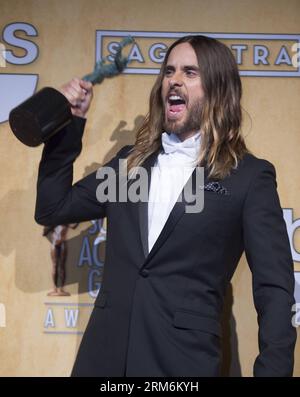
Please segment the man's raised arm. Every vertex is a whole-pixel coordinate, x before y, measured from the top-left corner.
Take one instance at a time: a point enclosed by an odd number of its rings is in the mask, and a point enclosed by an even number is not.
[[[35,214],[35,220],[40,224],[48,226],[54,226],[60,224],[72,223],[101,218],[105,216],[105,203],[100,203],[96,197],[96,191],[97,187],[101,181],[96,178],[96,171],[76,183],[72,186],[73,178],[73,164],[75,160],[80,153],[82,148],[82,139],[85,123],[85,116],[88,110],[93,96],[91,83],[78,79],[74,79],[62,87],[61,92],[66,96],[70,103],[73,116],[73,120],[69,125],[49,139],[45,145],[39,167],[39,171],[37,185],[37,194]],[[118,162],[118,156],[121,151],[105,166],[110,166],[115,167]]]

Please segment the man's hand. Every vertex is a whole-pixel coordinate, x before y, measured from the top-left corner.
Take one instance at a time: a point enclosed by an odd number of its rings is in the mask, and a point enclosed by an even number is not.
[[[93,87],[91,82],[85,81],[78,78],[73,78],[71,81],[63,85],[59,90],[68,100],[71,105],[71,111],[73,115],[80,117],[85,117],[88,110],[90,106],[93,95]]]

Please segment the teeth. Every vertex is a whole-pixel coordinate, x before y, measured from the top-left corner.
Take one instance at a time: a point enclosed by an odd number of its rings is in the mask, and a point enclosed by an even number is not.
[[[173,95],[169,96],[169,99],[172,100],[182,100],[182,98],[180,96],[176,95]]]

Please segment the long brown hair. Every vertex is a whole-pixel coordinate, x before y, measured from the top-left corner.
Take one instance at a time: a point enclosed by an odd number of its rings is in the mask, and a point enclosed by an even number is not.
[[[201,114],[201,148],[197,164],[201,166],[206,166],[209,170],[208,178],[217,179],[222,179],[229,174],[232,169],[237,167],[239,160],[249,151],[241,134],[242,111],[241,106],[242,87],[237,65],[233,55],[227,46],[215,39],[200,35],[193,35],[180,38],[170,46],[167,52],[159,74],[150,94],[149,112],[136,135],[136,142],[128,157],[128,173],[135,167],[141,166],[148,157],[162,148],[161,137],[163,130],[163,104],[161,94],[162,83],[169,54],[174,47],[182,43],[189,43],[193,48],[197,57],[204,94],[204,101]]]

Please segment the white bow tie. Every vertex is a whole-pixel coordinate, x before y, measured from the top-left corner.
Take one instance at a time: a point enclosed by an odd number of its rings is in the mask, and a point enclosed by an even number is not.
[[[180,140],[176,134],[172,133],[168,134],[166,131],[162,135],[162,145],[166,154],[175,153],[173,152],[184,154],[190,157],[194,160],[198,157],[200,146],[200,140],[201,136],[199,132],[183,141]]]

